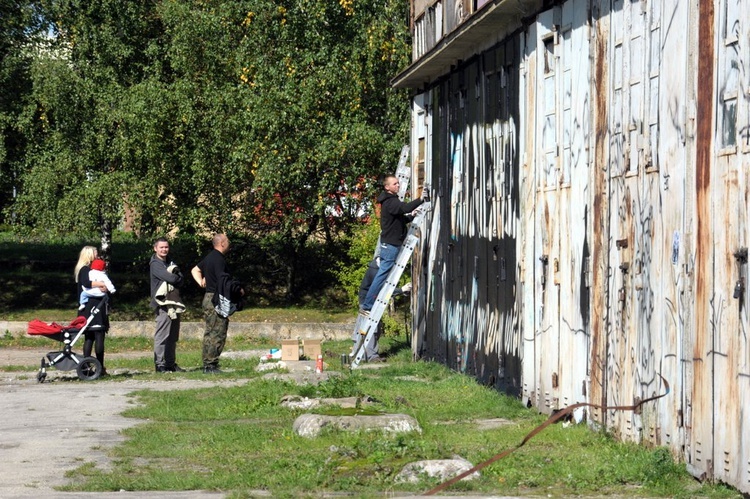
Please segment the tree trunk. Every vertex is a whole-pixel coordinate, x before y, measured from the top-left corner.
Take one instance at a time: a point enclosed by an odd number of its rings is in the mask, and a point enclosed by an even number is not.
[[[102,220],[100,224],[101,230],[101,246],[100,257],[108,262],[112,261],[111,260],[112,246],[112,225],[111,221],[107,220]]]

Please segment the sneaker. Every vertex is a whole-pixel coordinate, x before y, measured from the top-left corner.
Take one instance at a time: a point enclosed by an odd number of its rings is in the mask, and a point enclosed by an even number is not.
[[[205,366],[203,369],[203,373],[206,374],[222,374],[223,372],[215,366]]]
[[[367,317],[369,317],[370,314],[370,310],[368,310],[360,309],[359,312],[360,315]]]
[[[104,377],[109,375],[106,369],[107,368],[102,367],[102,369],[100,373],[100,377]]]
[[[181,368],[179,365],[175,364],[172,366],[167,368],[168,371],[173,372],[186,372],[185,369]]]
[[[369,363],[382,363],[386,362],[385,359],[379,356],[373,356],[366,361]]]
[[[155,371],[158,373],[165,373],[170,372],[170,370],[163,366],[155,366]]]

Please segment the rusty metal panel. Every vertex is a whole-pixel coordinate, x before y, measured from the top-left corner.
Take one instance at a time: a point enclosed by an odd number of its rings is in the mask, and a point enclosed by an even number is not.
[[[415,277],[425,289],[415,293],[415,355],[436,359],[500,389],[520,395],[525,402],[546,413],[585,399],[606,409],[592,408],[587,417],[626,440],[669,447],[696,476],[721,480],[750,492],[750,333],[747,249],[750,239],[747,204],[750,197],[750,64],[750,24],[740,14],[750,7],[750,0],[660,0],[568,0],[530,18],[517,34],[490,48],[468,49],[464,61],[445,75],[435,75],[419,109],[428,127],[424,177],[433,185],[435,208],[424,229],[423,244],[415,261]],[[660,375],[669,381],[673,393],[633,413],[605,408],[630,404],[663,392]]]
[[[534,73],[535,86],[527,85],[535,99],[529,101],[532,110],[527,115],[534,131],[530,141],[524,143],[524,151],[534,167],[533,245],[531,256],[536,275],[533,299],[535,316],[534,323],[535,402],[540,411],[550,412],[576,402],[586,400],[587,360],[576,362],[571,359],[588,359],[589,341],[588,319],[589,296],[584,267],[588,255],[587,230],[588,203],[584,200],[589,178],[589,169],[587,153],[588,127],[588,55],[587,4],[583,1],[571,1],[565,5],[540,14],[526,39],[535,43],[526,50],[536,55],[527,70]],[[525,241],[532,236],[529,229]]]
[[[426,181],[432,185],[435,205],[423,237],[425,247],[420,268],[424,268],[424,280],[429,282],[427,292],[416,294],[417,306],[426,316],[417,323],[422,336],[419,340],[420,356],[437,359],[456,369],[473,374],[483,382],[511,392],[518,389],[521,380],[519,302],[514,294],[517,279],[518,173],[517,134],[513,126],[518,120],[514,95],[518,95],[518,76],[509,77],[507,69],[518,65],[518,40],[509,42],[510,50],[503,46],[492,49],[503,54],[475,58],[430,90],[434,104],[430,109],[432,166],[425,169]],[[492,112],[486,112],[488,98],[493,101]]]
[[[432,270],[430,263],[435,260],[430,257],[431,241],[422,239],[414,254],[412,264],[412,274],[413,292],[411,298],[412,309],[415,320],[411,341],[412,352],[423,352],[427,328],[426,320],[427,316],[426,305],[431,297],[433,290],[430,285],[430,277]],[[432,143],[431,135],[433,127],[432,115],[428,112],[433,93],[429,91],[415,96],[412,100],[412,113],[415,117],[411,139],[412,163],[417,170],[415,178],[420,179],[416,187],[412,181],[412,189],[424,185],[426,178],[431,178],[433,162],[430,149],[425,145]],[[439,219],[427,216],[421,228],[421,235],[426,234],[428,225]],[[429,185],[424,187],[429,190]]]
[[[655,413],[650,406],[646,412],[644,440],[655,445],[668,445],[676,456],[681,453],[684,446],[683,401],[679,394],[683,392],[684,368],[684,349],[680,339],[686,336],[685,265],[687,254],[685,250],[686,228],[690,220],[685,211],[687,150],[684,146],[685,128],[685,106],[668,105],[670,101],[687,102],[688,96],[686,85],[688,78],[686,39],[688,34],[687,7],[684,2],[670,2],[650,4],[647,20],[648,31],[646,35],[649,57],[646,62],[649,90],[644,93],[651,96],[644,104],[644,132],[648,132],[648,139],[642,142],[647,149],[641,160],[644,198],[653,210],[652,222],[642,224],[651,229],[652,237],[642,247],[643,256],[639,260],[635,284],[642,310],[640,322],[652,332],[650,342],[657,347],[648,358],[649,348],[643,348],[641,356],[649,368],[648,379],[654,380],[653,372],[659,373],[671,383],[675,396],[660,400]],[[666,116],[678,126],[668,133],[657,126],[660,118]],[[663,19],[675,20],[677,29],[666,29]],[[670,78],[666,75],[683,73],[685,78]],[[672,56],[663,58],[661,50]],[[662,98],[667,95],[671,96],[669,101]],[[652,386],[650,391],[660,389]]]
[[[557,33],[553,9],[539,15],[535,24],[536,46],[534,50],[537,54],[535,67],[528,69],[536,72],[536,100],[533,104],[535,111],[533,116],[535,135],[532,143],[527,144],[527,150],[535,167],[535,190],[536,202],[534,220],[534,255],[540,282],[539,291],[534,297],[535,308],[538,312],[535,322],[535,356],[538,367],[536,385],[537,407],[547,413],[560,409],[560,343],[561,295],[559,275],[561,226],[561,208],[558,187],[558,146],[557,135],[558,111],[557,86],[559,79],[558,63],[559,58]]]
[[[710,354],[713,366],[713,417],[716,422],[713,438],[713,478],[734,484],[741,483],[750,489],[750,465],[748,461],[747,438],[750,433],[745,406],[740,405],[750,389],[750,373],[748,369],[747,324],[744,284],[747,271],[747,212],[748,188],[746,172],[748,150],[741,138],[750,123],[747,92],[740,91],[741,82],[747,82],[749,74],[740,60],[749,60],[741,54],[749,54],[746,22],[748,3],[736,0],[727,2],[723,9],[713,13],[715,21],[715,67],[716,97],[714,149],[709,170],[697,178],[703,179],[707,195],[706,202],[711,204],[711,214],[714,233],[712,246],[713,266],[713,288],[709,290],[711,295],[711,307],[705,314],[712,318],[712,349]],[[700,15],[712,16],[708,5],[701,5]],[[699,35],[710,34],[701,30]]]
[[[687,26],[686,9],[678,10],[675,3],[667,13],[669,19],[683,19],[667,35],[661,30],[662,8],[670,8],[664,4],[650,6],[629,2],[616,2],[606,16],[610,25],[619,27],[610,31],[606,47],[597,56],[598,61],[609,60],[612,77],[606,90],[611,96],[613,105],[609,109],[609,159],[608,164],[610,203],[609,228],[613,242],[609,248],[609,297],[612,320],[607,334],[606,379],[606,405],[628,404],[654,395],[661,390],[660,374],[679,383],[682,378],[682,345],[679,340],[684,331],[681,306],[682,259],[686,221],[684,217],[684,162],[661,161],[661,145],[668,147],[669,158],[684,156],[684,131],[655,126],[659,116],[671,116],[671,122],[680,124],[682,108],[661,100],[665,90],[660,84],[660,73],[673,74],[684,70],[687,59],[676,57],[662,59],[653,47],[673,46],[675,56],[680,52],[676,44],[685,37]],[[624,439],[660,445],[670,445],[676,454],[681,451],[683,441],[679,429],[681,417],[680,397],[671,401],[663,401],[636,414],[614,411],[603,415],[608,426]],[[669,90],[683,101],[686,96],[683,79],[670,83]],[[603,23],[604,14],[600,12],[598,23]]]
[[[713,476],[714,462],[713,435],[714,431],[712,378],[713,372],[713,323],[717,310],[713,307],[714,269],[712,241],[715,237],[711,213],[710,185],[711,157],[713,153],[713,130],[714,100],[713,85],[696,84],[695,178],[695,210],[696,214],[694,251],[695,257],[694,279],[695,321],[695,334],[691,345],[692,355],[691,369],[692,381],[690,400],[690,414],[687,422],[690,426],[690,446],[687,461],[699,473],[709,478]],[[714,7],[712,1],[700,0],[698,6],[698,48],[697,82],[714,82]]]
[[[522,354],[522,399],[525,405],[537,407],[540,402],[537,396],[538,365],[536,344],[537,308],[533,297],[541,295],[541,280],[538,275],[537,260],[535,253],[535,237],[530,232],[528,236],[520,238],[520,251],[521,259],[519,274],[522,285],[520,294],[522,301],[522,329],[523,333]],[[521,169],[520,224],[524,233],[527,227],[534,227],[534,221],[536,201],[536,186],[534,162],[530,151],[534,142],[534,127],[524,126],[519,129],[519,150],[523,151]],[[521,106],[519,114],[521,118],[520,123],[533,123],[534,104],[536,99],[537,73],[534,69],[537,65],[534,49],[536,45],[536,25],[532,24],[522,40],[523,65],[519,68],[520,92],[519,99]]]
[[[593,16],[598,19],[592,30],[593,94],[592,104],[593,108],[591,127],[594,133],[593,150],[594,157],[591,180],[592,186],[592,261],[590,265],[592,292],[590,371],[589,370],[589,401],[596,405],[591,410],[590,419],[600,425],[606,425],[606,412],[600,408],[606,406],[607,394],[607,353],[610,328],[609,315],[609,243],[611,239],[609,222],[610,216],[608,169],[600,166],[609,164],[611,139],[609,123],[610,119],[611,97],[607,90],[612,75],[607,55],[611,37],[609,2],[599,2],[594,5],[592,11]]]
[[[560,122],[558,136],[559,169],[560,221],[560,255],[557,267],[560,295],[560,357],[562,361],[559,368],[560,402],[562,407],[586,400],[586,376],[588,364],[589,338],[588,319],[589,296],[584,267],[588,251],[588,219],[590,206],[586,196],[590,170],[588,152],[586,147],[589,130],[587,114],[590,100],[589,85],[589,37],[587,18],[588,9],[586,0],[575,0],[561,5],[558,41],[559,50],[558,69],[559,73],[558,102]],[[587,359],[583,362],[572,362],[571,359]],[[575,416],[580,420],[583,414],[580,410]]]

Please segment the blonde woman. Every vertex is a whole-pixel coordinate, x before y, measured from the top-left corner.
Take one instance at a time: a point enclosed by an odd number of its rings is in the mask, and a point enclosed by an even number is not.
[[[89,357],[94,346],[95,356],[102,366],[102,376],[107,374],[104,365],[104,339],[109,327],[108,311],[105,305],[99,311],[90,323],[84,334],[83,356]],[[84,246],[80,252],[78,261],[75,267],[74,276],[76,280],[77,288],[76,296],[80,296],[84,288],[96,287],[107,293],[106,283],[99,281],[91,281],[89,275],[91,264],[98,256],[98,250],[92,246]],[[94,307],[99,307],[104,297],[92,298],[79,308],[78,315],[88,318]]]

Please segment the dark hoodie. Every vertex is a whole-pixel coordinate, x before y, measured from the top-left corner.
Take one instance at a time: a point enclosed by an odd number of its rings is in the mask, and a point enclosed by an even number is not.
[[[423,199],[419,199],[406,203],[400,201],[397,195],[384,191],[379,196],[377,200],[381,205],[381,220],[380,218],[381,229],[380,242],[396,246],[401,246],[407,234],[407,226],[410,220],[406,214],[411,212],[423,203]]]

